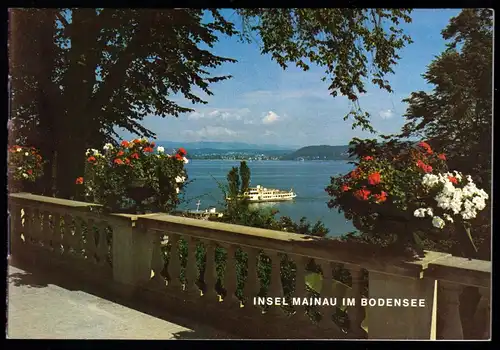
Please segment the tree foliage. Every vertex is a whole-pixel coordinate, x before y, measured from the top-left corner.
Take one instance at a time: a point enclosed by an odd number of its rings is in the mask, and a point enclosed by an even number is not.
[[[154,137],[155,133],[140,124],[146,115],[175,116],[194,110],[171,99],[174,94],[180,95],[192,103],[206,103],[196,92],[195,88],[211,95],[210,84],[228,79],[228,75],[213,75],[210,70],[228,62],[236,62],[232,58],[217,56],[212,49],[219,37],[239,34],[241,39],[248,40],[256,32],[263,40],[262,53],[269,53],[285,69],[290,61],[307,71],[309,64],[319,64],[331,80],[330,91],[334,97],[340,92],[356,104],[358,94],[365,91],[365,79],[371,78],[373,83],[386,90],[392,91],[384,75],[392,72],[392,67],[399,57],[396,52],[411,40],[398,27],[400,21],[410,22],[409,10],[359,9],[245,9],[237,10],[247,24],[241,32],[237,31],[234,24],[217,9],[147,9],[74,8],[70,9],[15,9],[18,23],[11,28],[11,43],[18,45],[11,52],[10,64],[14,97],[12,108],[14,127],[20,142],[38,147],[49,161],[46,171],[53,165],[57,169],[56,178],[60,196],[68,196],[73,179],[82,171],[84,160],[73,155],[106,142],[113,142],[118,127],[144,137]],[[362,114],[358,104],[351,113],[357,119],[355,125],[370,128],[367,114]]]
[[[366,84],[368,80],[382,89],[393,92],[389,82],[385,77],[394,72],[392,68],[400,57],[397,51],[412,42],[399,26],[401,22],[411,23],[410,9],[395,9],[329,8],[314,9],[300,8],[256,8],[237,10],[244,20],[243,40],[251,40],[253,32],[257,32],[262,41],[262,54],[268,54],[285,70],[289,64],[294,64],[305,71],[309,70],[311,64],[316,64],[325,69],[325,76],[322,81],[330,80],[329,93],[334,97],[340,93],[348,98],[352,103],[352,109],[344,118],[354,117],[353,128],[359,126],[368,130],[374,131],[369,122],[369,114],[362,111],[358,101],[359,94],[366,92]]]
[[[451,19],[449,24],[442,32],[443,39],[448,40],[447,49],[429,65],[427,72],[423,75],[427,82],[434,86],[432,92],[417,91],[404,101],[410,104],[405,115],[408,121],[404,127],[400,137],[419,136],[428,140],[431,145],[442,150],[447,154],[449,167],[471,174],[479,185],[489,192],[491,183],[492,111],[493,30],[492,26],[493,16],[492,11],[487,9],[465,9],[458,16]]]
[[[240,176],[241,182],[240,193],[242,194],[248,191],[250,184],[251,172],[246,162],[241,162],[239,169]]]
[[[399,135],[389,135],[384,138],[404,139],[415,138],[426,139],[432,147],[442,150],[446,154],[448,167],[471,175],[478,186],[491,195],[492,116],[493,40],[493,12],[488,9],[463,9],[458,16],[452,18],[442,33],[443,38],[448,41],[446,50],[432,61],[423,77],[433,86],[432,92],[418,91],[412,93],[410,97],[404,100],[409,106],[405,115],[407,122]],[[487,208],[480,213],[473,230],[478,240],[481,259],[489,260],[491,252],[491,208],[489,203]],[[439,242],[427,242],[428,249],[450,251],[456,245],[453,238]]]
[[[82,154],[86,148],[94,147],[105,142],[114,142],[115,128],[119,127],[146,137],[154,137],[154,132],[140,125],[145,115],[174,116],[194,110],[172,100],[171,95],[180,94],[193,103],[207,103],[194,93],[195,87],[210,95],[209,84],[230,78],[226,76],[214,76],[209,70],[227,62],[236,60],[215,55],[201,46],[213,47],[219,35],[234,35],[233,25],[225,20],[216,9],[94,9],[76,8],[56,10],[32,9],[15,10],[19,21],[16,32],[16,43],[26,48],[11,64],[14,94],[12,109],[16,131],[21,135],[28,135],[31,140],[45,138],[57,143],[52,149],[58,151],[58,161],[67,171],[58,173],[58,187],[69,183],[83,167],[83,160],[73,156],[75,152]],[[38,64],[38,70],[30,69],[31,62],[22,57],[36,57],[45,61]],[[45,104],[50,104],[50,109],[43,112],[36,109]],[[211,20],[201,20],[207,10],[211,15]],[[49,59],[44,52],[51,52]]]

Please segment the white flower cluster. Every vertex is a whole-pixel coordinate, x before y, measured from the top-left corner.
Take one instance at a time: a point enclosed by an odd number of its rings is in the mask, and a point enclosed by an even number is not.
[[[428,189],[431,189],[438,185],[442,185],[442,189],[434,198],[437,203],[437,207],[449,212],[453,215],[459,215],[465,220],[469,220],[475,218],[478,211],[483,210],[486,206],[486,202],[488,195],[484,190],[477,188],[470,175],[466,175],[467,183],[462,187],[455,187],[454,183],[458,184],[463,181],[464,176],[455,170],[453,173],[447,173],[435,175],[433,174],[425,174],[422,180],[422,185]],[[452,216],[447,213],[443,214],[444,219],[438,216],[434,216],[431,208],[420,208],[414,211],[414,217],[424,217],[427,215],[433,218],[432,221],[433,226],[442,229],[445,225],[445,221],[453,222]]]
[[[110,143],[106,143],[103,147],[104,151],[109,151],[114,149],[114,146]]]
[[[87,149],[86,154],[86,156],[91,156],[91,155],[95,157],[103,156],[98,150],[94,149]]]

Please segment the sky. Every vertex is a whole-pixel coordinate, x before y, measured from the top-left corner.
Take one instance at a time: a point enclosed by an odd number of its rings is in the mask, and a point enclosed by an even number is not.
[[[310,145],[346,145],[353,137],[374,138],[373,134],[352,128],[352,120],[344,121],[343,117],[351,110],[348,100],[342,96],[332,97],[327,89],[328,81],[322,83],[324,69],[315,65],[305,72],[291,64],[285,71],[268,55],[260,55],[258,43],[244,44],[238,42],[236,38],[221,37],[213,50],[214,54],[237,59],[238,63],[227,63],[213,70],[213,74],[230,74],[234,78],[211,85],[212,97],[198,90],[199,94],[208,104],[193,105],[187,102],[182,105],[196,110],[176,117],[147,116],[143,121],[144,126],[156,133],[158,141],[194,142],[198,141],[245,142],[255,144],[270,144],[299,147]],[[412,12],[412,23],[403,23],[402,28],[414,41],[399,52],[401,57],[394,69],[395,73],[386,76],[395,92],[389,93],[373,85],[366,86],[367,93],[359,98],[361,108],[372,115],[371,124],[379,133],[386,134],[398,132],[404,123],[403,115],[407,105],[401,101],[415,91],[429,91],[433,88],[426,83],[422,75],[430,62],[446,48],[441,33],[451,18],[459,14],[460,9],[417,9]],[[117,130],[122,139],[135,137],[126,131]],[[231,17],[233,10],[227,9],[226,14]],[[180,97],[174,97],[176,101],[184,102]]]

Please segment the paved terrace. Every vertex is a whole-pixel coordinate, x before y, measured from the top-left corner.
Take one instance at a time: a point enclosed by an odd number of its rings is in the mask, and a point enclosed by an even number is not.
[[[16,267],[9,263],[8,276],[8,320],[7,337],[13,339],[154,339],[158,340],[179,339],[227,339],[233,337],[213,329],[180,319],[164,315],[160,318],[155,316],[151,306],[139,305],[126,305],[95,295],[85,287],[86,291],[82,291],[81,287],[69,278],[53,273],[48,273],[38,270]]]

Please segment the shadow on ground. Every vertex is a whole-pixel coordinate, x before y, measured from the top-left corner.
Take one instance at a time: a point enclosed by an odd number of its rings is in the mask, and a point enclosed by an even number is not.
[[[30,265],[10,260],[9,265],[21,270],[23,272],[13,272],[9,267],[8,278],[9,286],[35,288],[45,288],[50,285],[54,285],[72,291],[81,291],[106,300],[110,302],[118,304],[148,315],[154,317],[176,324],[189,330],[173,333],[174,339],[238,339],[238,337],[214,329],[207,325],[173,315],[169,315],[158,305],[148,303],[138,300],[131,300],[117,297],[102,289],[87,283],[77,281],[76,278],[72,278],[57,271],[49,271]]]
[[[44,288],[49,285],[43,281],[38,275],[28,272],[17,272],[15,273],[9,273],[8,278],[8,283],[13,285],[19,287],[25,286],[29,288]]]

